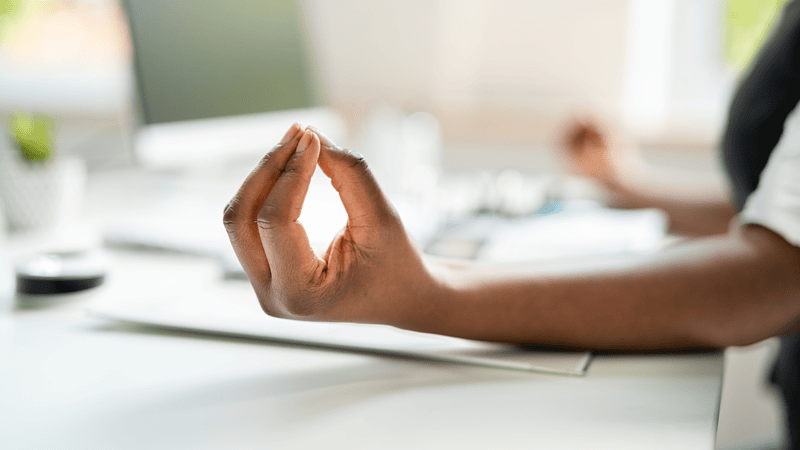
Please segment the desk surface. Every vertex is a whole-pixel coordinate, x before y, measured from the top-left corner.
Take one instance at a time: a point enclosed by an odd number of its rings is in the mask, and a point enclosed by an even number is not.
[[[721,387],[722,355],[598,356],[584,378],[552,376],[374,356],[163,331],[94,320],[83,314],[90,301],[132,287],[123,270],[147,261],[142,255],[116,253],[116,274],[104,288],[80,294],[44,309],[16,309],[0,316],[0,415],[2,448],[193,448],[438,448],[683,448],[712,449]],[[211,261],[173,255],[160,255],[160,262],[170,261],[186,270],[208,271]],[[169,279],[150,283],[168,288]]]
[[[95,300],[132,290],[175,289],[197,276],[212,276],[219,270],[214,261],[196,257],[116,251],[111,279],[101,289],[72,295],[41,309],[4,308],[0,319],[0,448],[118,449],[387,448],[514,448],[713,449],[721,387],[723,360],[722,353],[673,355],[597,356],[584,377],[563,377],[315,349],[160,330],[89,319],[84,310]],[[137,277],[138,269],[152,264],[175,268],[147,281]],[[7,255],[39,246],[23,240],[6,243]],[[115,204],[99,201],[105,215]],[[116,208],[131,208],[131,202],[117,202]],[[118,195],[105,188],[93,192]]]

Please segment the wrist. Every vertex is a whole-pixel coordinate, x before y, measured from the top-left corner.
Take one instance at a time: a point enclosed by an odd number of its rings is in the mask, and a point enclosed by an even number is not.
[[[645,163],[634,161],[630,161],[628,165],[619,170],[614,180],[606,184],[606,186],[611,195],[609,205],[624,208],[639,208],[651,206],[647,202],[642,200],[642,191],[647,185],[647,181],[653,177],[650,169]]]
[[[395,308],[390,307],[383,323],[407,330],[423,332],[437,332],[441,325],[446,319],[446,305],[449,304],[456,292],[453,281],[456,277],[456,272],[463,271],[462,263],[458,261],[451,261],[425,255],[422,262],[422,270],[416,278],[403,284],[400,288],[402,294],[395,297],[398,301]]]

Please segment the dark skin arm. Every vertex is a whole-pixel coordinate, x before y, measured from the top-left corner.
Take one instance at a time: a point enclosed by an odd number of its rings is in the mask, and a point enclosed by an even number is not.
[[[543,273],[532,269],[501,270],[471,264],[454,266],[425,259],[412,243],[362,158],[336,146],[317,130],[301,130],[295,126],[245,182],[227,209],[224,220],[233,245],[265,311],[271,315],[300,320],[337,321],[387,324],[407,329],[481,340],[599,350],[652,351],[746,345],[791,329],[800,315],[800,250],[765,228],[750,225],[721,236],[691,241],[639,260],[595,265],[590,270]],[[314,255],[298,217],[316,163],[331,178],[349,215],[348,222],[323,256]]]
[[[648,257],[595,265],[589,270],[543,274],[538,276],[533,271],[517,270],[514,275],[478,268],[452,273],[449,294],[430,304],[430,313],[418,329],[478,339],[592,349],[645,351],[674,349],[715,348],[753,343],[788,330],[800,314],[800,251],[763,227],[749,226],[729,234],[690,241]]]
[[[710,236],[727,233],[730,222],[737,213],[737,209],[730,201],[728,193],[716,186],[702,186],[686,174],[667,171],[653,167],[644,162],[633,146],[619,133],[591,118],[574,119],[565,125],[561,140],[561,145],[573,171],[596,181],[608,191],[610,206],[629,209],[642,208],[659,208],[668,214],[671,232],[691,236]],[[657,184],[654,179],[662,179]]]

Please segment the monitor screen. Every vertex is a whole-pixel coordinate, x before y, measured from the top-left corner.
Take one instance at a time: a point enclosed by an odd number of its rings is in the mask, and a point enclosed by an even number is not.
[[[134,49],[134,63],[142,121],[145,125],[309,107],[318,105],[308,53],[297,6],[293,0],[244,0],[240,1],[212,0],[199,2],[191,0],[152,1],[148,0],[124,0]]]

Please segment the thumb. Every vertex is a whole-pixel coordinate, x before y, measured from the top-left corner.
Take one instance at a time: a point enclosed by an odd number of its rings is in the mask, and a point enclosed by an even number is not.
[[[400,222],[399,217],[394,209],[383,193],[362,155],[356,152],[343,149],[334,143],[318,129],[309,127],[319,137],[321,146],[318,163],[323,172],[330,178],[333,186],[338,193],[347,212],[350,224],[353,228],[368,227],[373,227],[379,224],[384,225]]]

